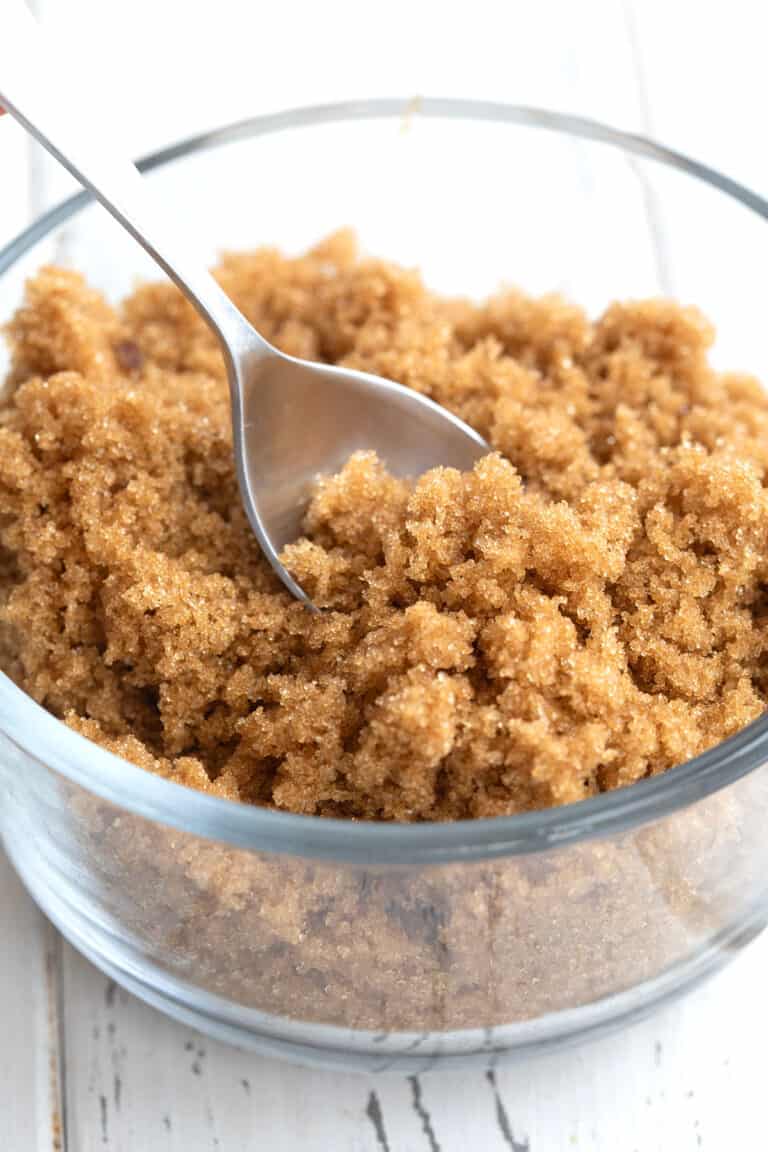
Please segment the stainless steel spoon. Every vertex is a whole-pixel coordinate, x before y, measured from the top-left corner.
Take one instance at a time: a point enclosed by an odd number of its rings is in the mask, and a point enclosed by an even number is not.
[[[71,77],[20,0],[4,0],[0,41],[0,103],[93,194],[177,284],[216,334],[223,350],[230,387],[235,461],[242,501],[259,544],[278,576],[293,595],[312,608],[309,598],[280,561],[282,547],[299,537],[310,488],[319,475],[333,473],[356,449],[374,449],[394,474],[413,477],[439,464],[466,470],[489,449],[481,437],[463,422],[428,399],[396,383],[364,373],[308,362],[284,355],[266,341],[241,314],[206,269],[196,264],[187,244],[174,237],[171,222],[161,219],[148,186],[131,163],[114,151],[114,139],[97,139],[90,126],[93,116],[72,88]]]

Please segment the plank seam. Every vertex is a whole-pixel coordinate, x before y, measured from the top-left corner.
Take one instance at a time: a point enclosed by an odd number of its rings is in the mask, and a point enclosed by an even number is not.
[[[672,278],[670,270],[669,255],[657,197],[643,162],[630,156],[627,161],[640,186],[646,218],[652,241],[657,278],[663,292],[667,296],[673,295]],[[640,113],[640,126],[643,134],[652,138],[654,134],[647,74],[644,62],[641,40],[638,29],[632,0],[623,0],[622,9],[633,68],[633,76]]]

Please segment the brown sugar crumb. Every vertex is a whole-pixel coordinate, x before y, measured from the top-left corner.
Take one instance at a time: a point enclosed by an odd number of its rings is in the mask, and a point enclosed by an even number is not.
[[[768,400],[752,378],[716,373],[707,359],[713,331],[697,311],[661,301],[616,303],[595,323],[560,298],[506,293],[481,305],[436,297],[413,272],[358,256],[349,234],[339,234],[298,259],[267,250],[226,256],[217,272],[222,285],[257,328],[287,352],[387,375],[427,394],[478,428],[495,450],[467,474],[438,468],[410,483],[395,478],[369,453],[355,454],[339,475],[320,481],[306,515],[306,536],[286,549],[286,563],[324,612],[311,616],[282,589],[260,555],[238,501],[223,364],[212,336],[178,291],[166,284],[144,285],[115,312],[75,274],[51,267],[37,275],[8,330],[15,358],[0,422],[0,496],[5,666],[26,692],[85,735],[143,767],[213,794],[299,812],[380,820],[441,820],[498,815],[570,802],[661,772],[731,735],[764,711],[766,695],[766,636]]]

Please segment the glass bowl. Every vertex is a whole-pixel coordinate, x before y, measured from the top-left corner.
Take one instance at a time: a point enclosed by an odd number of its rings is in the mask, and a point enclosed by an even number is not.
[[[33,897],[72,943],[114,979],[155,1006],[217,1037],[279,1056],[361,1069],[412,1071],[502,1058],[582,1037],[640,1014],[713,971],[761,929],[768,918],[768,718],[667,774],[572,806],[515,817],[436,825],[370,825],[270,812],[203,795],[146,773],[76,735],[0,675],[0,827],[7,852]],[[339,226],[355,227],[366,250],[422,269],[430,287],[481,296],[509,279],[531,292],[559,289],[594,312],[615,298],[665,293],[699,304],[720,327],[715,356],[731,368],[766,369],[762,302],[751,290],[768,259],[767,204],[727,178],[651,143],[593,123],[536,110],[450,100],[383,100],[307,109],[249,120],[175,145],[143,162],[149,178],[211,263],[220,249],[272,244],[297,252]],[[159,271],[101,209],[80,194],[45,215],[0,254],[0,321],[20,303],[25,277],[46,261],[73,265],[113,299]]]

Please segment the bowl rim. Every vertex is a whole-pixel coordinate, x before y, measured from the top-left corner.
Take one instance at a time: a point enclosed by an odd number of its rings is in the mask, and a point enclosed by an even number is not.
[[[768,758],[768,712],[740,732],[693,759],[633,785],[564,806],[510,816],[439,823],[380,823],[315,817],[275,811],[211,796],[154,775],[103,749],[63,724],[0,672],[0,731],[13,748],[81,787],[124,810],[204,838],[255,851],[272,852],[369,865],[406,865],[480,860],[537,852],[597,837],[615,835],[687,807],[752,772]],[[373,119],[460,119],[526,126],[611,146],[677,170],[717,190],[768,221],[768,201],[731,178],[698,161],[640,135],[626,133],[597,121],[529,106],[451,98],[371,98],[303,107],[247,118],[185,138],[138,160],[141,171],[151,171],[177,160],[227,144],[297,128]],[[32,247],[94,199],[89,193],[79,192],[44,213],[0,250],[0,275],[4,274]]]

